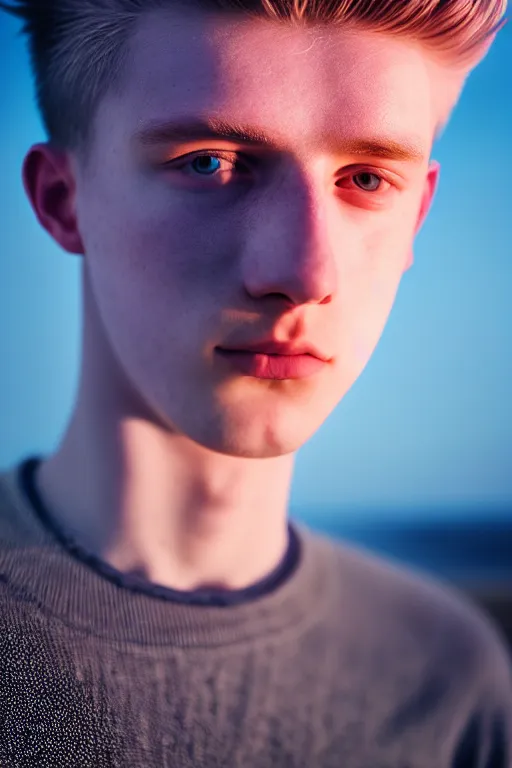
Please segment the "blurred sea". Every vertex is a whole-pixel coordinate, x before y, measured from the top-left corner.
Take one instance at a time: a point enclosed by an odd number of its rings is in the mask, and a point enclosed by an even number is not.
[[[377,513],[366,510],[356,515],[352,510],[349,516],[342,510],[333,508],[318,510],[291,508],[290,517],[303,522],[310,528],[400,562],[426,572],[450,579],[479,582],[508,583],[512,585],[512,509],[493,510],[487,513],[480,511],[470,510],[464,515],[459,512],[454,518],[453,512],[419,510],[383,515],[381,510]]]

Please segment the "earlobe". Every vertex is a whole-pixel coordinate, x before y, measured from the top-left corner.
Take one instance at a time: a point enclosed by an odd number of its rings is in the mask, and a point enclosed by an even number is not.
[[[84,248],[78,228],[75,210],[75,184],[68,160],[64,153],[58,152],[46,144],[38,144],[31,147],[23,163],[22,176],[25,191],[40,224],[61,247],[68,252],[76,254],[84,254]]]

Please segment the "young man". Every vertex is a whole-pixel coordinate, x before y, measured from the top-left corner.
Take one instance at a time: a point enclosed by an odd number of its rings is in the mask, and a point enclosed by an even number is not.
[[[440,168],[429,156],[437,132],[446,122],[469,72],[483,58],[504,13],[504,3],[481,0],[377,0],[340,2],[67,0],[20,0],[14,8],[27,24],[40,108],[51,141],[31,147],[23,166],[24,187],[40,223],[66,252],[81,255],[84,308],[81,376],[73,414],[57,452],[4,470],[0,483],[0,766],[140,766],[272,768],[509,768],[512,764],[512,692],[510,663],[497,632],[463,597],[400,567],[315,534],[286,517],[294,453],[315,432],[362,372],[382,332],[404,270],[412,263],[412,244],[431,204]]]

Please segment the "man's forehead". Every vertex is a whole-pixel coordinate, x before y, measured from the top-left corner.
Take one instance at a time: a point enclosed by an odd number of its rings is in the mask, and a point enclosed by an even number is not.
[[[415,145],[423,136],[423,150],[439,119],[434,68],[416,47],[389,39],[353,33],[300,30],[278,23],[261,23],[259,19],[241,23],[219,14],[213,16],[185,15],[182,23],[178,23],[175,14],[147,18],[134,37],[124,91],[131,133],[139,133],[156,122],[163,123],[174,114],[235,116],[238,123],[264,127],[269,135],[293,137],[295,131],[306,137],[321,135],[354,137],[358,135],[376,136],[380,134],[401,135]]]

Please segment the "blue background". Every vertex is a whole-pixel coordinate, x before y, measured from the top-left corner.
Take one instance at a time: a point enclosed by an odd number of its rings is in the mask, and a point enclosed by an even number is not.
[[[344,519],[406,518],[459,519],[488,515],[512,520],[512,261],[511,254],[512,216],[512,31],[510,21],[499,35],[487,58],[471,75],[461,99],[432,156],[441,162],[441,180],[433,208],[416,242],[414,267],[404,276],[387,328],[367,368],[325,424],[298,454],[290,504],[301,517],[320,515],[325,520],[342,512]],[[0,11],[0,381],[0,467],[6,467],[28,454],[53,451],[70,415],[78,376],[80,328],[79,259],[62,251],[39,225],[26,198],[21,181],[21,164],[30,144],[46,139],[36,109],[28,56],[19,23]]]

